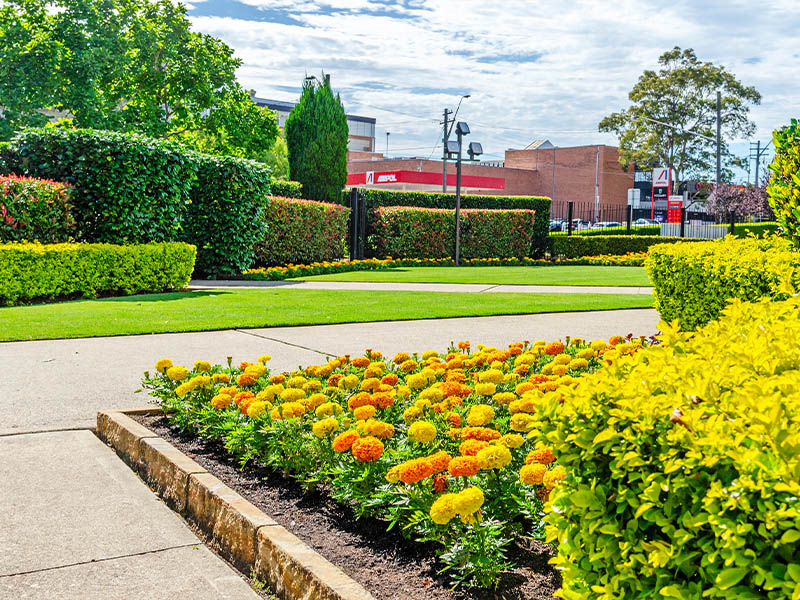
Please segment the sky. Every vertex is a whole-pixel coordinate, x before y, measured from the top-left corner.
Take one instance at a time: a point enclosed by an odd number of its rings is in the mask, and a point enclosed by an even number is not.
[[[471,125],[470,141],[481,141],[487,161],[501,159],[506,148],[523,148],[533,140],[547,138],[556,145],[617,144],[613,134],[598,133],[597,126],[602,117],[628,106],[628,93],[645,69],[658,70],[657,57],[674,46],[694,48],[699,59],[723,65],[746,85],[754,86],[762,95],[762,104],[751,108],[751,118],[759,128],[751,140],[728,140],[735,154],[747,156],[750,141],[769,142],[772,130],[800,114],[800,0],[768,0],[761,2],[730,0],[583,0],[191,0],[187,4],[194,29],[223,39],[243,62],[238,74],[240,82],[263,98],[296,101],[305,75],[328,74],[348,113],[375,117],[377,150],[385,151],[388,130],[390,156],[441,156],[441,122],[443,108],[455,109],[462,95],[471,94],[462,103],[458,117]]]

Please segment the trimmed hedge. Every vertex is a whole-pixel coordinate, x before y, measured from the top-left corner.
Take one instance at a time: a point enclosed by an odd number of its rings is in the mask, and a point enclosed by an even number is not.
[[[547,243],[549,231],[549,226],[551,199],[546,197],[528,196],[496,196],[462,195],[461,202],[461,209],[491,209],[508,210],[513,209],[532,210],[536,213],[533,231],[532,256],[539,256],[544,254],[548,247]],[[396,206],[447,209],[454,210],[456,198],[455,194],[434,193],[371,189],[360,189],[372,214],[369,218],[369,233],[373,233],[372,227],[376,222],[374,214],[376,209],[382,207]]]
[[[624,225],[620,227],[615,227],[591,229],[573,229],[572,236],[598,236],[621,235],[648,236],[660,236],[660,225],[654,225],[632,226],[630,234],[627,231],[627,226]],[[558,232],[550,232],[549,236],[567,236],[569,232],[563,231]]]
[[[286,198],[302,198],[302,184],[298,182],[294,181],[280,180],[272,178],[270,182],[270,188],[271,192],[274,196]]]
[[[567,385],[537,401],[538,429],[568,475],[554,491],[547,517],[547,540],[557,544],[556,567],[562,571],[563,588],[558,595],[566,600],[656,598],[684,600],[721,599],[786,600],[800,596],[800,343],[800,299],[749,304],[737,301],[725,309],[723,317],[693,334],[682,334],[663,323],[662,345],[645,348],[629,358],[630,343],[619,344],[606,355],[611,365],[585,377],[572,389]]]
[[[343,258],[347,252],[348,225],[350,210],[339,205],[292,198],[271,197],[269,201],[269,208],[263,214],[263,227],[265,234],[255,246],[255,264],[264,266],[337,260]]]
[[[455,240],[455,215],[453,210],[406,207],[384,207],[376,210],[372,241],[377,256],[389,256],[403,258],[441,258],[450,256],[454,252]],[[463,209],[461,213],[461,254],[463,258],[522,257],[530,255],[534,236],[535,212],[530,210],[491,210]]]
[[[190,157],[197,169],[197,178],[191,189],[191,203],[184,214],[182,239],[197,246],[197,257],[196,268],[198,275],[229,275],[238,273],[252,265],[255,243],[264,237],[263,216],[270,192],[270,170],[264,165],[248,159],[191,154]]]
[[[775,156],[772,163],[769,167],[772,173],[767,188],[768,201],[783,229],[796,246],[800,245],[800,122],[793,118],[789,125],[776,130],[773,135],[773,139],[776,150]]]
[[[79,297],[90,298],[101,295],[125,295],[181,289],[189,282],[195,259],[195,247],[184,243],[158,243],[138,245],[82,244],[54,244],[12,243],[0,245],[0,304],[11,305],[36,300]]]
[[[66,182],[74,186],[72,198],[74,216],[78,225],[78,239],[85,241],[118,243],[133,242],[170,241],[179,239],[181,219],[190,198],[190,189],[195,178],[196,164],[179,145],[138,135],[83,129],[46,128],[25,130],[16,136],[4,153],[7,164],[15,173]]]
[[[800,253],[794,251],[787,241],[775,237],[763,239],[739,239],[729,236],[721,240],[674,245],[661,245],[650,249],[645,265],[654,287],[656,306],[664,320],[670,321],[678,319],[683,330],[692,330],[717,318],[731,298],[753,301],[766,297],[779,300],[800,289]]]
[[[67,184],[53,181],[10,175],[0,175],[0,242],[19,241],[27,240],[48,243],[67,242],[74,233],[75,223],[71,213],[70,197],[71,187]]]
[[[669,244],[694,240],[683,238],[678,238],[647,236],[628,236],[624,235],[606,236],[553,236],[549,237],[551,256],[558,257],[572,258],[605,254],[612,255],[621,255],[629,253],[647,252],[650,247],[657,244]]]

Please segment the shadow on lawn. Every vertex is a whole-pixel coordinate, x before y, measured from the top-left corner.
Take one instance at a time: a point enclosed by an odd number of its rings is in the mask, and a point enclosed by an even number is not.
[[[153,302],[176,301],[189,299],[193,299],[199,297],[222,296],[231,294],[234,290],[203,290],[174,292],[137,294],[126,296],[119,296],[100,298],[97,299],[106,302],[129,302],[134,303]]]

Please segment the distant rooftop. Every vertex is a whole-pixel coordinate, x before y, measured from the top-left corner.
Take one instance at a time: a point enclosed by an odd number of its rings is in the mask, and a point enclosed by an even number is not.
[[[549,140],[545,139],[538,139],[540,140],[535,140],[525,147],[525,150],[542,149],[551,149],[555,147]]]
[[[288,113],[293,109],[296,103],[287,101],[259,98],[254,96],[252,99],[258,106],[265,107],[276,111]],[[374,125],[376,122],[376,118],[348,114],[346,118],[350,121],[369,123]]]

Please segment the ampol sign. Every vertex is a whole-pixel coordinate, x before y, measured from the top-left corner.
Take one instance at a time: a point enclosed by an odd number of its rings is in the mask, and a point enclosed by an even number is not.
[[[442,187],[442,177],[441,173],[401,170],[397,171],[379,172],[370,171],[362,173],[348,173],[347,186],[370,185],[380,185],[398,183],[420,184]],[[476,176],[462,175],[462,187],[496,190],[505,190],[505,179],[497,177]],[[448,186],[456,186],[456,174],[448,174],[447,179]]]

